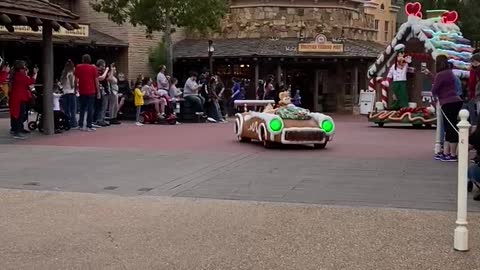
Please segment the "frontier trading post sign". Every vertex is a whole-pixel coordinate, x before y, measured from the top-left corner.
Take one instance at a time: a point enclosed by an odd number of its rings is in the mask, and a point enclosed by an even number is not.
[[[336,43],[328,42],[325,36],[320,34],[315,38],[315,42],[309,43],[299,43],[298,46],[298,52],[311,53],[343,53],[344,51],[344,46],[345,45]]]

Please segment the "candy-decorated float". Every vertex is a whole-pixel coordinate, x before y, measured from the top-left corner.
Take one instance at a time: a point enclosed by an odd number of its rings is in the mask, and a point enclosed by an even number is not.
[[[240,142],[249,142],[253,140],[262,142],[265,147],[269,148],[279,144],[313,145],[316,149],[321,149],[325,148],[328,142],[332,140],[335,130],[335,125],[333,119],[329,116],[319,113],[313,113],[307,110],[291,104],[290,94],[286,91],[279,94],[280,100],[276,107],[269,105],[261,112],[257,112],[253,111],[236,114],[235,127],[235,135]]]
[[[473,50],[469,40],[465,39],[456,23],[458,16],[457,12],[441,10],[427,11],[428,19],[422,19],[421,3],[408,3],[405,8],[409,20],[400,27],[397,34],[369,69],[368,74],[369,84],[368,91],[375,92],[378,101],[368,116],[369,121],[381,126],[390,123],[399,123],[412,124],[416,126],[430,126],[436,124],[436,114],[430,91],[432,78],[423,71],[434,69],[434,60],[439,55],[447,55],[455,73],[460,79],[467,79],[469,75],[470,61]]]

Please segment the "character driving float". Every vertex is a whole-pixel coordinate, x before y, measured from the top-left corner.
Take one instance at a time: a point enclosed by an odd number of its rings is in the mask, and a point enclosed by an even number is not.
[[[409,102],[407,87],[407,73],[409,70],[409,65],[412,61],[410,56],[405,56],[404,51],[406,45],[400,44],[394,47],[394,49],[397,54],[395,63],[390,69],[388,73],[387,78],[393,80],[392,89],[395,95],[396,99],[393,103],[391,107],[392,110],[397,110],[408,106],[408,100]]]

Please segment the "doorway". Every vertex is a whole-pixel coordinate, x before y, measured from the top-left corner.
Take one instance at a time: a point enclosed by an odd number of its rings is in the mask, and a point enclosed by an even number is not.
[[[316,112],[321,112],[325,111],[325,103],[327,91],[328,70],[317,70],[315,73],[315,86],[313,96],[314,103],[313,110]]]

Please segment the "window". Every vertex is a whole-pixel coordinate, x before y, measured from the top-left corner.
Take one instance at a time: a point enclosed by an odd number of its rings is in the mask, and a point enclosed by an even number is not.
[[[379,20],[375,20],[375,30],[378,30],[379,28]]]
[[[385,21],[384,34],[385,34],[384,39],[384,41],[387,42],[389,41],[389,22],[387,21]]]
[[[385,5],[383,3],[380,5],[380,9],[383,10],[385,9]]]

